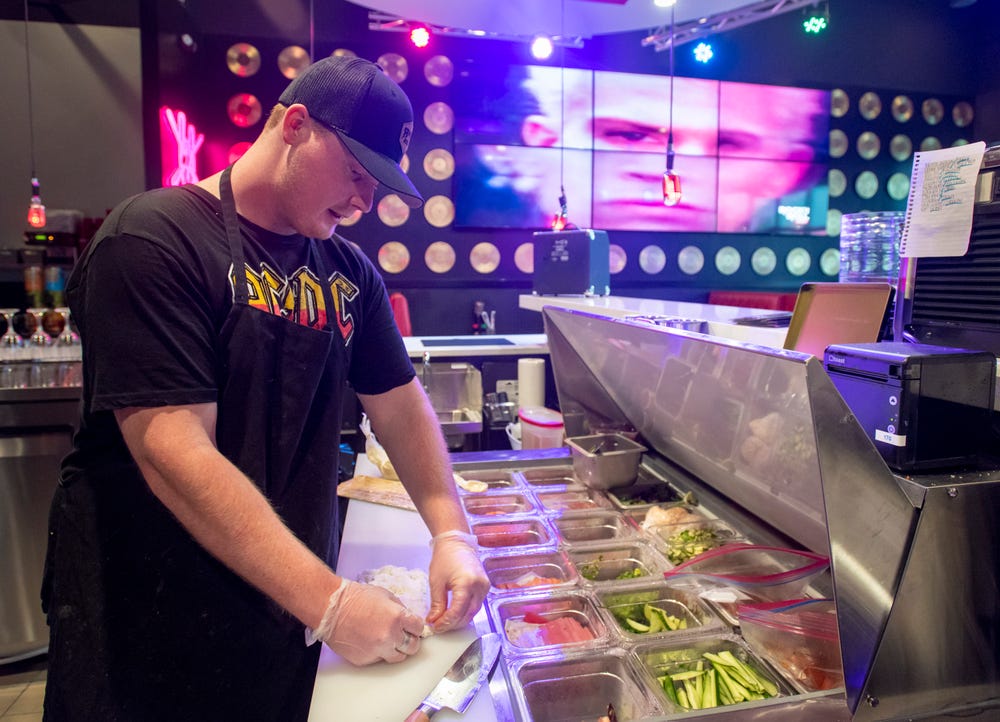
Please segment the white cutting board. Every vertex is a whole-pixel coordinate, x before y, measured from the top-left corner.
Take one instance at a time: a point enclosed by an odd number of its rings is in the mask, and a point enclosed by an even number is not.
[[[485,613],[481,612],[470,627],[423,640],[419,653],[399,664],[384,663],[365,667],[354,667],[325,646],[320,661],[309,718],[309,722],[401,722],[423,700],[465,648],[477,635],[475,628],[486,630]],[[355,580],[360,572],[389,564],[426,571],[430,560],[429,534],[418,513],[357,500],[350,500],[338,564],[338,573]],[[446,709],[433,717],[433,721],[497,722],[487,683],[481,690],[462,717]]]

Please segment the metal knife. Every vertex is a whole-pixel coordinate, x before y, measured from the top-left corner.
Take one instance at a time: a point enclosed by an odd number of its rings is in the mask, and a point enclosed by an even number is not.
[[[488,633],[473,641],[458,658],[434,688],[413,712],[406,718],[405,722],[428,722],[432,716],[443,708],[448,708],[460,714],[464,713],[497,662],[500,650],[500,637],[498,633]]]

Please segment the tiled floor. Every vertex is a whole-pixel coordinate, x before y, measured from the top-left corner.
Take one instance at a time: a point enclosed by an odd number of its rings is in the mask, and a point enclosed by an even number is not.
[[[42,722],[43,701],[47,667],[46,660],[44,656],[0,666],[0,722]]]

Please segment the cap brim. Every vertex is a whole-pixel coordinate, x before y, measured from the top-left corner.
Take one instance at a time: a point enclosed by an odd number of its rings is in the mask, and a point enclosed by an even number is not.
[[[372,175],[385,190],[396,193],[410,208],[419,208],[423,203],[423,198],[412,183],[409,178],[393,160],[372,150],[338,130],[334,130],[343,143],[368,173]]]

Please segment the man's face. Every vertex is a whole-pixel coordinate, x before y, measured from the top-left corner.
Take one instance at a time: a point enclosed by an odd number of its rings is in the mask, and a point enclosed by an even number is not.
[[[378,183],[353,156],[335,133],[310,120],[312,131],[306,139],[290,148],[284,170],[278,181],[280,201],[286,223],[296,232],[313,238],[328,238],[341,220],[357,213],[370,211]]]

